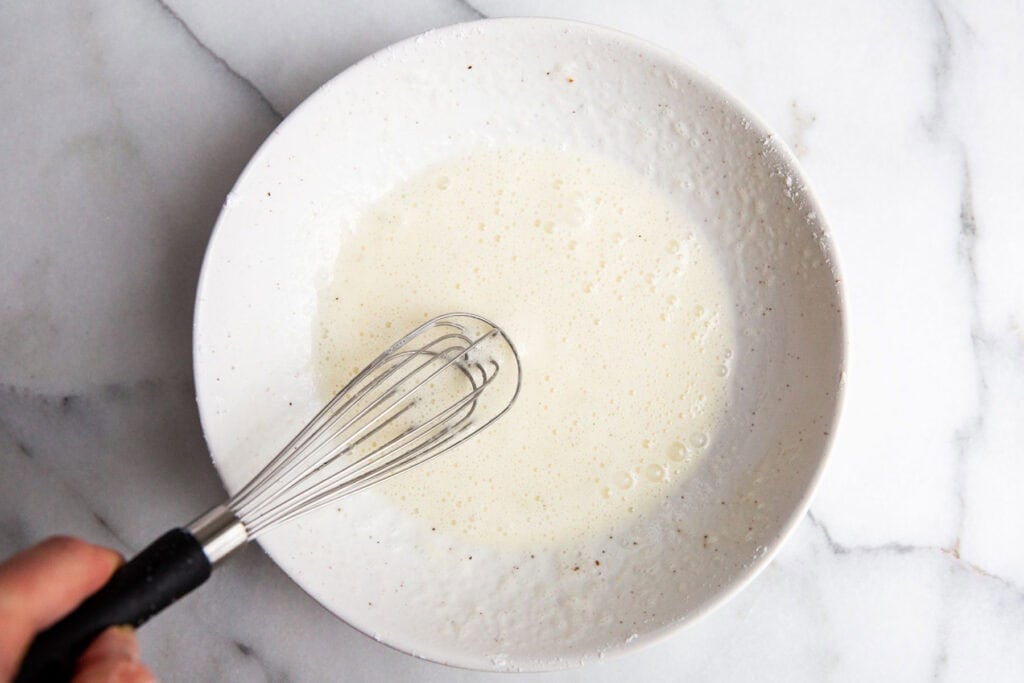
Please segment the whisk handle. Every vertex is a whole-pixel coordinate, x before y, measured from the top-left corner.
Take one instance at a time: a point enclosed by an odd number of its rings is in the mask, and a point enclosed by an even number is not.
[[[93,640],[108,627],[116,625],[140,626],[154,615],[206,581],[212,568],[202,546],[188,530],[177,528],[166,533],[117,570],[100,590],[88,598],[75,610],[53,626],[37,635],[21,664],[15,683],[67,681],[73,676],[76,661]]]

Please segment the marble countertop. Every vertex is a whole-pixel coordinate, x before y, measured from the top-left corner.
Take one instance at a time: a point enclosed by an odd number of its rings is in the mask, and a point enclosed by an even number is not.
[[[485,17],[543,14],[600,23],[638,35],[674,50],[761,113],[798,154],[830,218],[846,279],[851,350],[846,409],[828,474],[810,512],[775,561],[737,600],[652,649],[579,670],[528,677],[533,681],[700,681],[1023,680],[1024,656],[1024,236],[1019,200],[1024,182],[1024,9],[1019,3],[919,2],[671,2],[440,0],[373,2],[138,0],[132,2],[8,3],[0,17],[0,227],[0,557],[54,532],[74,533],[131,554],[164,530],[221,500],[222,491],[204,448],[192,387],[190,337],[196,277],[210,229],[237,174],[268,133],[317,86],[362,57],[397,40],[437,26]],[[497,677],[423,662],[377,643],[341,623],[302,592],[255,546],[214,574],[212,584],[161,616],[140,632],[144,655],[167,681],[473,681]]]

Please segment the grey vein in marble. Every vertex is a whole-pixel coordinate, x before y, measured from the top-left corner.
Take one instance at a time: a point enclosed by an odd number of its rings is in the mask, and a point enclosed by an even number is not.
[[[970,48],[970,27],[966,20],[952,8],[944,8],[935,0],[931,6],[936,18],[937,36],[934,47],[933,72],[934,108],[925,121],[926,130],[936,143],[951,149],[959,163],[960,196],[959,200],[957,256],[961,267],[969,312],[967,333],[972,355],[974,409],[954,431],[954,442],[958,454],[955,479],[958,514],[956,537],[950,552],[959,559],[965,531],[968,506],[966,492],[970,461],[975,454],[977,440],[985,432],[990,399],[988,368],[984,356],[991,340],[982,322],[979,269],[976,254],[981,233],[974,205],[974,189],[968,151],[962,139],[950,125],[947,108],[954,72],[954,56]],[[1013,586],[1011,581],[970,564],[975,569]],[[954,23],[958,30],[955,36],[952,28]]]
[[[938,0],[932,0],[930,6],[936,21],[937,33],[934,43],[932,65],[932,78],[933,96],[932,111],[925,117],[925,126],[930,135],[936,138],[940,136],[946,126],[946,98],[948,94],[951,78],[953,51],[953,37],[946,14],[939,5]]]
[[[838,556],[864,554],[882,554],[905,555],[921,553],[949,560],[961,569],[978,577],[994,581],[1014,594],[1018,600],[1024,601],[1024,587],[1017,585],[1011,580],[988,571],[962,558],[957,549],[935,546],[924,546],[894,542],[877,545],[866,545],[848,546],[838,542],[833,538],[826,525],[819,520],[812,512],[808,512],[807,518],[821,534],[832,554]]]
[[[973,444],[985,427],[985,415],[989,400],[989,386],[985,364],[981,358],[984,333],[981,321],[979,294],[979,275],[975,256],[978,238],[978,227],[974,209],[972,178],[965,150],[961,148],[960,153],[962,158],[960,212],[959,257],[964,270],[964,276],[971,313],[969,334],[975,369],[975,383],[976,411],[956,431],[955,438],[959,452],[957,497],[960,507],[960,518],[955,549],[958,555],[964,530],[967,507],[965,492],[965,479],[967,475],[967,463],[971,456]]]
[[[3,499],[14,500],[18,490],[34,489],[41,504],[49,500],[74,501],[87,515],[65,531],[100,531],[100,536],[123,552],[138,549],[162,529],[131,528],[126,534],[121,510],[139,505],[140,482],[127,486],[135,472],[145,477],[144,486],[150,491],[146,498],[151,503],[155,497],[175,501],[182,518],[165,520],[166,527],[183,523],[224,495],[208,462],[188,384],[145,381],[133,384],[111,384],[86,393],[48,394],[10,385],[0,385],[0,439],[12,444],[22,457],[17,471],[9,469],[0,486]],[[4,514],[17,518],[20,511],[8,508]],[[69,449],[77,458],[72,465],[67,458]],[[84,484],[89,473],[101,475]],[[14,547],[0,548],[0,552],[10,552]]]
[[[286,114],[323,84],[354,63],[387,45],[439,26],[482,18],[481,11],[459,0],[437,0],[417,4],[413,12],[404,0],[381,0],[361,5],[359,14],[363,24],[351,21],[351,13],[342,3],[325,3],[314,13],[300,3],[250,2],[246,0],[224,0],[212,6],[202,0],[160,0],[168,4],[201,42],[231,65],[233,69],[260,90],[279,112]],[[257,45],[243,37],[250,34],[262,36]],[[244,21],[246,28],[239,31],[239,21]]]
[[[244,84],[272,114],[280,122],[284,117],[267,98],[261,90],[229,64],[227,60],[222,57],[201,41],[184,20],[163,0],[154,0],[186,33],[193,42],[205,53],[228,72],[232,76]]]
[[[472,3],[468,0],[454,0],[455,3],[466,8],[473,14],[476,19],[484,19],[488,16],[485,14]]]

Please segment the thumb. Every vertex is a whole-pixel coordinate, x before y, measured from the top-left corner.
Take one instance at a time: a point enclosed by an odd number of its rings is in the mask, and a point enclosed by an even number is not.
[[[156,683],[156,679],[139,659],[139,651],[134,629],[126,626],[117,626],[108,629],[100,635],[80,657],[76,674],[72,683]]]

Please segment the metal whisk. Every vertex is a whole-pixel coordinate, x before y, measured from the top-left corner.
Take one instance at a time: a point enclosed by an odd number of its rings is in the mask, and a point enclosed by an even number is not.
[[[260,533],[412,469],[471,438],[507,412],[520,392],[521,372],[515,347],[501,329],[478,315],[451,312],[428,321],[392,345],[352,379],[250,482],[224,503],[203,514],[186,527],[171,530],[118,570],[106,585],[63,620],[37,636],[24,660],[16,681],[48,681],[69,679],[79,655],[99,633],[110,625],[139,625],[208,579],[214,565]]]

